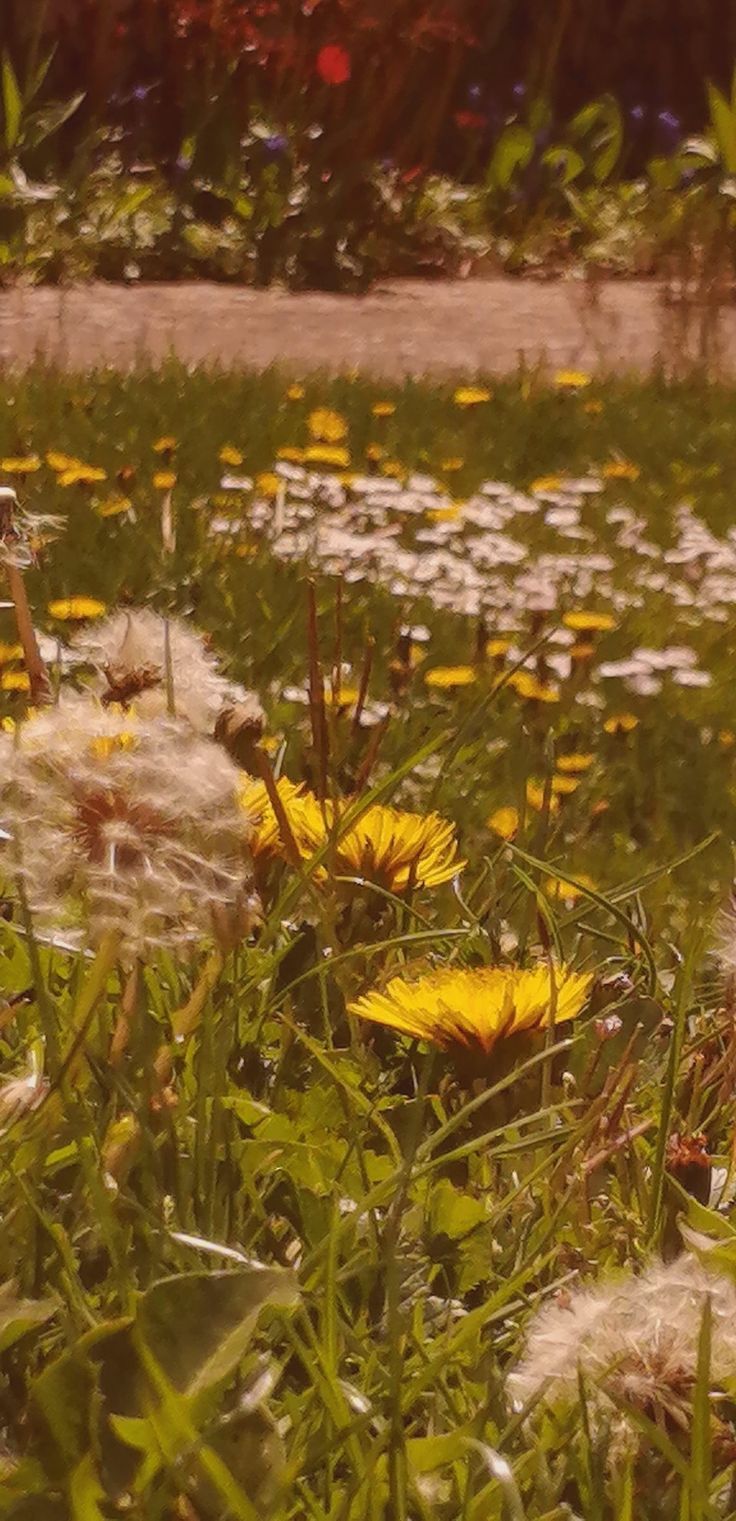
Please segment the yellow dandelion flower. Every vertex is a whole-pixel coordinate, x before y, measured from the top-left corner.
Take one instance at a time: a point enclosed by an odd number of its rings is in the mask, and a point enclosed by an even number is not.
[[[156,490],[168,491],[173,489],[176,485],[177,481],[177,476],[175,472],[171,471],[157,471],[153,473],[152,484]]]
[[[305,452],[303,448],[292,446],[283,446],[277,450],[277,458],[286,462],[298,464],[303,462]]]
[[[736,742],[736,735],[732,730],[724,729],[718,732],[718,743],[725,749],[732,748]]]
[[[175,437],[167,435],[159,438],[153,443],[152,448],[153,452],[159,454],[165,454],[172,453],[177,447],[177,441]]]
[[[385,450],[379,443],[370,443],[366,448],[365,454],[367,459],[372,462],[376,463],[383,459],[385,454]]]
[[[41,467],[41,460],[36,454],[25,456],[7,457],[0,460],[0,473],[7,475],[19,475],[24,476],[38,471]]]
[[[240,467],[244,462],[244,457],[240,450],[230,445],[224,445],[219,452],[219,459],[220,463],[226,466],[234,468]]]
[[[561,369],[556,372],[554,378],[554,385],[560,389],[581,389],[591,384],[593,378],[590,373],[576,370]]]
[[[461,408],[467,408],[483,404],[491,400],[492,395],[491,391],[483,387],[463,386],[456,389],[453,396],[454,404]]]
[[[381,465],[381,472],[385,477],[403,480],[406,475],[405,467],[398,461],[394,460],[385,460]]]
[[[80,466],[81,462],[75,457],[71,456],[59,451],[48,451],[45,457],[47,465],[57,474],[61,474]]]
[[[21,644],[12,644],[0,642],[0,665],[9,664],[19,659],[23,659],[23,649]]]
[[[582,609],[567,612],[563,614],[562,621],[567,628],[575,632],[591,633],[608,632],[616,627],[616,620],[610,613],[590,611]]]
[[[519,817],[518,808],[511,806],[502,806],[495,810],[486,821],[488,828],[505,840],[509,840],[515,837],[519,827]]]
[[[410,887],[436,887],[450,880],[467,864],[459,858],[454,824],[433,813],[424,815],[377,804],[368,807],[354,823],[342,826],[340,806],[323,805],[310,793],[303,801],[294,832],[301,852],[307,858],[323,848],[328,839],[332,841],[331,853],[337,875],[356,875],[379,884],[398,894]]]
[[[307,447],[304,451],[304,462],[332,466],[339,469],[347,469],[350,465],[350,457],[348,449],[342,446],[325,444],[315,444]]]
[[[90,485],[102,483],[107,479],[107,473],[104,469],[86,464],[81,461],[63,470],[58,477],[57,484],[63,488],[72,487],[76,485]]]
[[[298,383],[293,383],[287,388],[286,395],[287,400],[296,401],[303,399],[305,395],[305,390],[304,386]]]
[[[383,418],[391,416],[396,412],[396,406],[393,402],[385,401],[377,401],[372,405],[371,410],[372,415],[377,418]]]
[[[94,598],[82,596],[76,596],[63,599],[59,599],[49,602],[47,609],[50,616],[60,621],[77,621],[96,618],[104,616],[107,610],[105,603]]]
[[[578,790],[580,783],[580,778],[567,774],[554,774],[551,780],[551,788],[553,795],[562,797],[571,795]]]
[[[429,522],[443,522],[454,521],[458,519],[461,513],[461,503],[454,503],[447,507],[433,509],[429,509],[426,515]]]
[[[557,771],[563,774],[575,775],[584,773],[591,767],[595,758],[593,753],[571,752],[557,757],[556,766]]]
[[[25,693],[30,691],[30,680],[28,674],[25,670],[18,670],[16,671],[5,671],[0,674],[0,690],[8,692],[21,692]]]
[[[539,779],[529,778],[526,784],[526,799],[528,806],[538,812],[542,811],[545,805],[546,791],[545,785]],[[548,811],[551,818],[559,813],[560,805],[559,798],[551,791],[548,800]]]
[[[504,968],[440,969],[415,979],[392,977],[383,993],[372,991],[348,1006],[351,1014],[388,1026],[415,1039],[428,1040],[444,1048],[456,1044],[479,1047],[488,1054],[499,1039],[518,1033],[527,1033],[571,1021],[582,1011],[591,987],[592,975],[575,973],[566,966],[540,967],[526,971]]]
[[[272,497],[276,496],[280,488],[281,483],[279,477],[273,472],[262,472],[256,478],[256,489],[265,496]]]
[[[263,781],[256,780],[244,774],[240,791],[239,801],[246,814],[252,822],[253,830],[250,846],[254,858],[275,856],[283,853],[285,846],[280,826]],[[304,785],[292,783],[287,777],[280,777],[276,783],[276,789],[293,833],[298,833],[301,803],[306,791]]]
[[[341,686],[334,691],[331,682],[324,682],[324,702],[326,707],[344,710],[355,706],[360,695],[358,687]]]
[[[463,687],[474,683],[477,679],[478,673],[474,667],[467,665],[458,665],[456,666],[439,666],[428,669],[424,674],[424,680],[429,687],[441,690]]]
[[[328,408],[320,407],[312,411],[308,416],[307,423],[310,435],[314,440],[330,444],[339,444],[347,437],[348,429],[345,419],[340,413]]]
[[[634,482],[638,480],[640,475],[640,468],[628,460],[611,460],[603,466],[601,474],[604,479],[611,480],[626,480]]]
[[[454,473],[460,470],[464,467],[465,462],[463,458],[454,456],[446,459],[441,462],[441,471],[448,473]]]
[[[562,487],[564,483],[563,478],[558,475],[548,475],[534,479],[531,483],[529,489],[532,494],[536,494],[559,491]]]
[[[519,670],[510,676],[508,684],[519,696],[527,700],[553,704],[560,701],[560,693],[557,687],[543,683],[533,672]]]
[[[609,734],[626,734],[631,732],[638,726],[639,720],[634,714],[626,712],[609,716],[604,722],[603,727],[605,732]]]
[[[545,893],[555,901],[571,906],[586,896],[584,889],[587,888],[593,891],[597,891],[597,884],[587,873],[577,873],[576,885],[557,876],[551,876],[546,879],[544,885]]]
[[[105,518],[116,516],[128,511],[132,508],[132,503],[130,499],[124,496],[115,496],[115,495],[97,503],[96,512],[100,517]]]
[[[510,638],[499,636],[487,640],[485,646],[485,653],[488,658],[497,659],[504,657],[508,652],[511,647],[513,642]]]

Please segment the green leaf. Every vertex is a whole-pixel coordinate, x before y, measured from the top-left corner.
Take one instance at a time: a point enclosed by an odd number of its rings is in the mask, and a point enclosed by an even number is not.
[[[542,157],[542,162],[545,166],[550,168],[563,185],[568,185],[582,173],[585,167],[585,160],[578,151],[564,145],[558,145],[546,150]]]
[[[430,1202],[430,1223],[433,1233],[445,1235],[454,1240],[466,1235],[487,1219],[487,1212],[484,1203],[457,1189],[446,1179],[441,1179],[432,1192]]]
[[[253,1267],[231,1271],[197,1272],[170,1277],[157,1283],[142,1296],[138,1306],[136,1321],[138,1330],[167,1378],[178,1392],[193,1397],[231,1376],[247,1349],[258,1314],[266,1306],[290,1307],[296,1302],[296,1287],[292,1275],[282,1269]]]
[[[71,1521],[107,1521],[100,1503],[105,1500],[105,1493],[96,1471],[92,1454],[88,1451],[75,1469],[69,1489]]]
[[[58,1309],[57,1301],[49,1298],[44,1300],[22,1299],[15,1298],[15,1287],[12,1281],[0,1286],[0,1353],[4,1352],[23,1336],[38,1326],[45,1324]]]
[[[75,114],[85,97],[83,91],[65,101],[53,103],[27,117],[23,130],[23,147],[32,149],[38,146],[59,131],[62,126]]]
[[[487,179],[488,188],[508,189],[517,172],[527,167],[533,155],[534,140],[529,130],[521,125],[510,125],[503,132],[497,143],[490,162]]]
[[[22,99],[16,75],[9,57],[5,55],[2,62],[2,91],[5,121],[4,126],[5,143],[8,151],[12,151],[18,141],[22,114]]]
[[[707,89],[710,116],[725,171],[730,174],[736,172],[736,115],[726,98],[717,87],[709,83]]]

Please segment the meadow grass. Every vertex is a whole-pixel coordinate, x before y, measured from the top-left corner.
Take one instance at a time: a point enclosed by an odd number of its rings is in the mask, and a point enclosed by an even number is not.
[[[736,1049],[731,988],[713,954],[715,913],[727,895],[734,833],[732,627],[687,608],[688,638],[710,684],[642,694],[597,681],[596,664],[674,640],[659,593],[617,611],[605,641],[547,705],[513,691],[514,665],[478,667],[468,688],[431,690],[423,667],[475,663],[479,619],[463,612],[277,557],[268,536],[248,527],[251,497],[269,495],[279,450],[306,446],[310,412],[327,406],[344,421],[354,473],[377,443],[372,469],[432,475],[456,504],[492,479],[527,493],[540,478],[585,478],[614,461],[634,468],[608,479],[585,519],[616,561],[613,583],[636,592],[633,564],[619,552],[607,509],[622,502],[666,548],[683,498],[714,535],[727,539],[736,453],[733,390],[701,381],[600,382],[558,389],[531,375],[493,384],[483,405],[458,407],[452,386],[387,386],[356,379],[290,377],[187,373],[173,365],[158,373],[67,378],[41,370],[4,381],[0,449],[24,508],[63,517],[25,577],[38,628],[65,643],[70,627],[46,611],[53,599],[83,596],[181,614],[208,635],[228,674],[258,691],[267,713],[264,749],[275,772],[347,800],[355,820],[375,801],[442,815],[456,824],[465,871],[442,885],[395,890],[341,864],[334,836],[303,871],[276,861],[262,884],[263,925],[226,955],[207,944],[183,961],[166,950],[131,959],[104,942],[93,959],[48,942],[8,875],[6,915],[0,920],[0,1054],[9,1079],[31,1075],[42,1106],[5,1089],[0,1185],[3,1212],[0,1409],[5,1438],[0,1514],[19,1519],[274,1517],[380,1521],[729,1516],[733,1512],[728,1407],[706,1418],[708,1326],[698,1341],[685,1423],[646,1407],[628,1411],[639,1441],[623,1444],[586,1396],[544,1413],[515,1410],[504,1387],[535,1307],[578,1281],[677,1252],[682,1213],[701,1234],[720,1233],[723,1271],[734,1258],[729,1225],[706,1204],[713,1170],[730,1198]],[[567,963],[595,977],[585,1017],[493,1046],[437,1049],[351,1016],[348,1004],[408,969]],[[312,706],[295,700],[319,660],[383,706],[371,728],[353,724],[354,701],[323,708],[321,741]],[[423,623],[432,636],[422,665],[396,670],[399,626]],[[560,754],[591,754],[579,789],[551,807]],[[535,661],[555,621],[532,612],[514,636]],[[68,483],[51,452],[97,467],[106,478]],[[1,694],[8,726],[21,717],[28,695],[11,679]],[[487,823],[499,807],[518,810],[508,839]],[[542,551],[550,529],[530,514],[523,531]],[[165,1085],[157,1079],[157,1057],[178,1028]],[[637,722],[626,732],[608,732],[605,717],[626,710]],[[128,1032],[121,1060],[108,1060],[123,1018]],[[221,483],[227,474],[254,478],[254,492]],[[223,513],[238,524],[229,535],[209,530]],[[23,670],[10,651],[0,674]],[[0,642],[15,638],[6,608]]]

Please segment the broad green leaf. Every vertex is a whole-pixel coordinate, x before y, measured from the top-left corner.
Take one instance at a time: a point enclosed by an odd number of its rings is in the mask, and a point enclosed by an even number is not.
[[[534,147],[534,140],[529,130],[521,125],[510,125],[504,131],[499,139],[491,158],[488,172],[487,183],[490,189],[498,188],[508,189],[517,172],[526,168],[532,158]]]
[[[291,1307],[297,1298],[294,1278],[281,1268],[253,1268],[184,1274],[162,1280],[145,1293],[139,1302],[136,1319],[137,1328],[165,1375],[177,1391],[193,1397],[231,1376],[247,1349],[258,1314],[265,1306]]]
[[[29,115],[26,119],[23,131],[23,148],[35,148],[52,136],[76,113],[85,97],[83,91],[65,101],[56,102]]]
[[[487,1219],[487,1212],[483,1202],[474,1198],[466,1192],[456,1189],[447,1179],[443,1179],[433,1188],[430,1200],[430,1222],[432,1231],[437,1234],[443,1234],[452,1239],[457,1239],[465,1235]]]
[[[724,169],[729,174],[736,173],[736,112],[732,111],[728,101],[717,87],[709,82],[707,90],[711,121],[718,145]]]
[[[15,1287],[12,1281],[0,1286],[0,1353],[4,1352],[23,1336],[36,1327],[45,1324],[58,1309],[57,1301],[49,1298],[44,1300],[22,1299],[15,1298]]]
[[[69,1488],[69,1495],[71,1515],[71,1521],[106,1521],[106,1516],[101,1507],[101,1502],[105,1501],[105,1492],[100,1482],[91,1452],[87,1452],[75,1469]]]
[[[2,62],[2,89],[4,113],[4,135],[6,147],[10,153],[15,146],[19,137],[22,114],[22,99],[16,75],[9,57],[5,55]]]

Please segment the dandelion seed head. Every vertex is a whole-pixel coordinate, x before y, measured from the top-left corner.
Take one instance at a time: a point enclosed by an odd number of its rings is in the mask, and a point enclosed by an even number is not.
[[[157,946],[182,947],[206,937],[227,920],[243,934],[254,924],[258,906],[250,887],[250,818],[238,802],[239,772],[219,746],[195,735],[187,723],[164,719],[148,722],[119,708],[76,697],[31,718],[2,740],[0,791],[0,842],[8,876],[21,880],[33,916],[56,931],[83,930],[91,945],[112,930],[130,952],[141,953]]]
[[[167,653],[167,621],[150,609],[141,608],[115,612],[102,622],[79,633],[74,640],[74,648],[84,661],[96,668],[98,675],[98,694],[104,703],[115,702],[132,705],[136,713],[143,718],[154,718],[167,713],[167,660],[170,664],[175,714],[199,733],[212,735],[219,714],[225,705],[245,701],[264,718],[257,698],[221,675],[215,659],[207,650],[202,638],[177,619],[168,620],[168,658]]]

